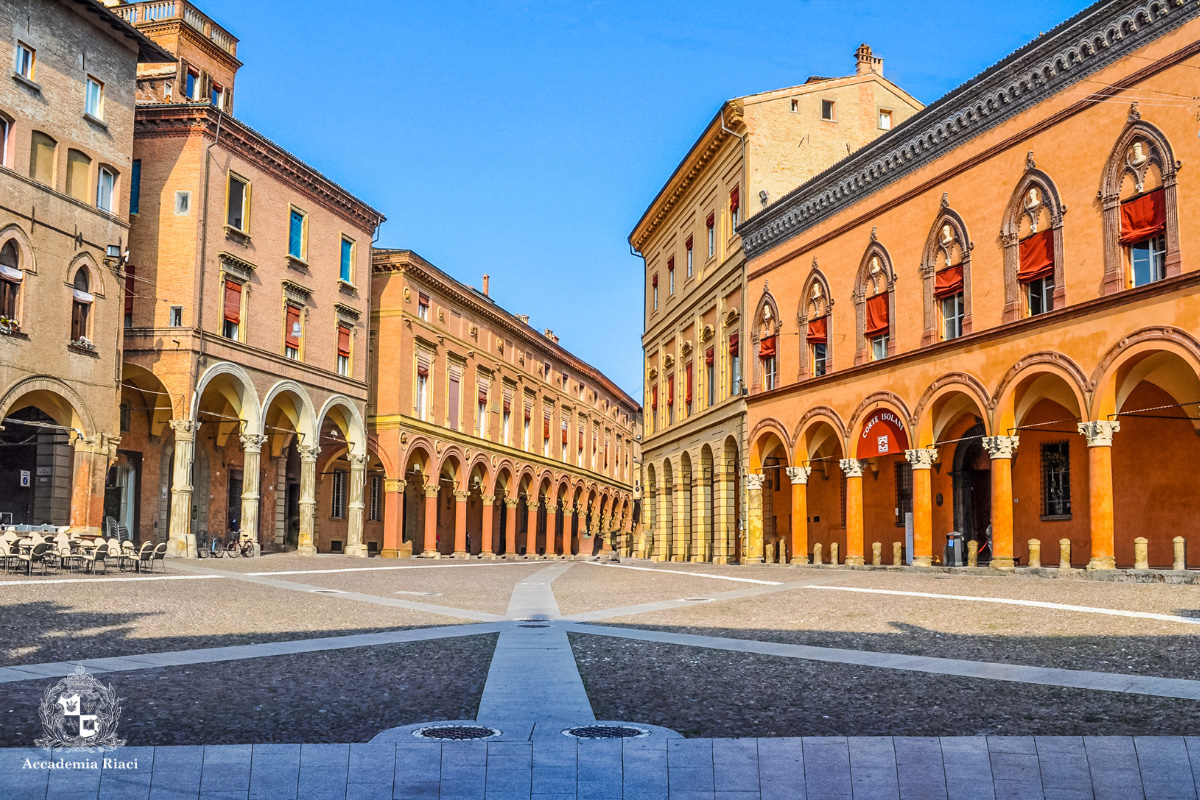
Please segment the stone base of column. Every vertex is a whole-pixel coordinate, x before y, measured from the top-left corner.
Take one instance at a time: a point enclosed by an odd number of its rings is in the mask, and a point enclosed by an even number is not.
[[[726,565],[730,563],[727,556],[718,555],[713,557],[712,563],[718,565]]]
[[[741,560],[740,564],[762,564],[766,563],[764,558],[761,556],[755,556],[751,557],[745,557]]]
[[[932,556],[917,556],[913,558],[912,565],[918,567],[932,567]]]
[[[654,555],[649,558],[650,561],[655,562],[662,562],[666,560],[663,556],[658,555]]]
[[[704,563],[705,559],[701,556],[697,555],[693,555],[690,560],[693,563]]]
[[[297,550],[298,555],[305,556],[315,556],[317,553],[316,547],[312,545],[300,545]]]
[[[439,551],[433,550],[424,550],[421,554],[421,558],[441,559],[441,555]]]
[[[864,558],[861,556],[849,556],[844,559],[844,564],[848,566],[864,566]]]
[[[1015,560],[1011,557],[993,557],[989,565],[991,569],[1002,570],[1011,570],[1015,569]]]
[[[452,555],[453,559],[461,560],[465,560],[470,558],[470,554],[464,551],[455,551]]]
[[[805,566],[809,565],[808,555],[804,556],[796,556],[791,559],[790,564],[794,566]]]
[[[684,562],[685,558],[681,555],[673,555],[670,560],[672,562]]]
[[[368,558],[368,553],[365,545],[351,545],[346,547],[345,551],[345,555],[358,558]]]
[[[479,556],[481,560],[488,561],[492,561],[497,560],[498,557],[494,553],[490,552],[482,552]]]
[[[181,539],[171,539],[168,543],[168,550],[167,555],[174,557],[180,557],[193,558],[197,557],[196,541],[194,534],[187,534]]]
[[[1115,557],[1098,557],[1090,560],[1086,568],[1088,571],[1107,570],[1112,570],[1116,568]]]
[[[399,557],[399,550],[395,549],[382,549],[380,552],[380,557],[387,559],[394,559]]]

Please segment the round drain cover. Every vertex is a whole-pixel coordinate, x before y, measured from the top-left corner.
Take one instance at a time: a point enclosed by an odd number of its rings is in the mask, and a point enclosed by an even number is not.
[[[571,728],[563,731],[564,735],[584,739],[613,739],[640,738],[650,735],[649,731],[641,728],[625,725],[594,725]]]
[[[531,629],[539,629],[548,628],[552,626],[545,624],[520,624],[516,627]]]
[[[488,739],[501,735],[501,731],[489,727],[464,725],[441,725],[437,726],[428,726],[412,731],[415,737],[432,740],[445,741],[464,741]]]

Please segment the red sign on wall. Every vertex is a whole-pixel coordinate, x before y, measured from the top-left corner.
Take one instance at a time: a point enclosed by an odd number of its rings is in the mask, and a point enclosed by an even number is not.
[[[903,452],[908,449],[909,444],[903,420],[891,410],[879,409],[869,416],[865,423],[856,451],[856,459],[866,459]]]

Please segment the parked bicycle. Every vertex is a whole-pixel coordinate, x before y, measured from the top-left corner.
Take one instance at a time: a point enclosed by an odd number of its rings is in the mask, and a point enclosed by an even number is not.
[[[226,552],[230,557],[243,557],[247,558],[255,556],[253,539],[248,533],[241,531],[231,532],[227,535]]]
[[[221,538],[211,536],[206,530],[202,530],[197,535],[197,557],[202,558],[208,557],[215,558],[219,558],[224,555],[225,549]]]

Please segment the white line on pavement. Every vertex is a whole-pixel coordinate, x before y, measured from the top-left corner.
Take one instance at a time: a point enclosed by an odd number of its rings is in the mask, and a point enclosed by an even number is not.
[[[1195,625],[1200,625],[1200,618],[1192,618],[1174,615],[1082,606],[1039,601],[929,593],[895,590],[873,589],[826,585],[810,585],[798,587],[804,589],[816,589],[903,596],[991,603],[1023,606],[1097,614],[1149,619]]]
[[[197,580],[202,579],[225,578],[227,575],[197,574],[195,575],[170,575],[148,576],[74,578],[45,580],[7,581],[0,581],[0,586],[33,586],[49,584],[84,583],[138,581],[171,580]]]
[[[492,563],[460,564],[440,564],[374,567],[347,568],[316,570],[301,570],[236,573],[241,575],[263,576],[319,574],[372,571],[403,570],[414,570],[440,568],[469,567],[491,567],[520,565],[525,566],[540,565],[536,562],[490,562]]]
[[[598,566],[619,568],[642,571],[647,571],[670,574],[676,574],[690,576],[766,585],[782,585],[781,581],[770,581],[694,572],[683,570],[653,568],[611,563],[582,561],[577,563],[591,564]]]

